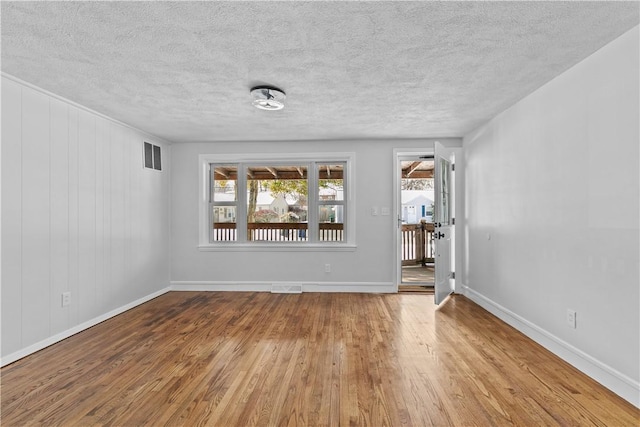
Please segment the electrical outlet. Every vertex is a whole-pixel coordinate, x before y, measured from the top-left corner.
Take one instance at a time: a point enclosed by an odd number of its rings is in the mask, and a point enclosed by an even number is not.
[[[331,264],[325,264],[325,271],[326,273],[330,273],[331,271]]]
[[[62,297],[61,301],[62,303],[62,307],[69,306],[71,303],[71,292],[64,292],[63,294],[62,292]]]
[[[575,329],[576,327],[576,311],[575,311],[571,309],[567,309],[566,315],[566,319],[567,323],[571,328]]]

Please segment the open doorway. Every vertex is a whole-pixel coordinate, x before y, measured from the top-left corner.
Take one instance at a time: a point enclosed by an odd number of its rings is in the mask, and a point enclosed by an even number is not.
[[[435,257],[433,214],[434,216],[435,198],[434,173],[435,165],[433,155],[398,156],[399,189],[398,208],[399,217],[401,277],[398,290],[402,292],[433,292],[435,276],[434,256]]]

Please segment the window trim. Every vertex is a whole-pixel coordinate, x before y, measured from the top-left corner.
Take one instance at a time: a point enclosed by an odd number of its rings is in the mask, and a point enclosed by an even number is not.
[[[202,251],[338,251],[352,251],[356,249],[355,196],[354,172],[355,168],[355,152],[329,152],[327,153],[283,153],[199,154],[199,236],[198,249]],[[247,242],[243,241],[229,242],[210,242],[209,222],[210,170],[210,164],[232,163],[245,165],[251,163],[262,164],[279,162],[287,163],[298,162],[313,162],[318,163],[345,162],[344,178],[345,184],[345,197],[344,204],[346,213],[345,240],[341,242]],[[310,182],[309,187],[313,189],[317,199],[317,190],[312,185],[317,186],[317,182]],[[241,204],[238,199],[237,216],[241,214]],[[314,207],[321,206],[316,200]],[[240,191],[240,180],[238,180],[238,191]],[[238,170],[238,177],[242,172]]]

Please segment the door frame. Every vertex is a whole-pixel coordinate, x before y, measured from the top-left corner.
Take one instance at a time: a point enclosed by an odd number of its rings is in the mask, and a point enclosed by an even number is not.
[[[401,225],[400,162],[400,157],[409,156],[435,156],[435,141],[425,141],[425,146],[421,148],[393,148],[393,220],[391,225],[393,229],[393,245],[395,252],[393,259],[393,268],[395,272],[395,292],[397,292],[402,279],[401,250],[401,237],[399,220]],[[451,147],[459,148],[460,158],[456,157],[455,162],[454,201],[455,205],[454,244],[454,260],[455,266],[454,293],[464,293],[465,286],[462,281],[464,265],[463,253],[464,233],[464,204],[465,198],[464,187],[464,150],[461,144],[445,144]]]
[[[402,216],[401,210],[401,193],[400,188],[401,184],[400,169],[400,162],[403,157],[411,157],[416,158],[420,156],[432,156],[435,154],[434,143],[427,143],[428,146],[424,148],[410,148],[406,149],[400,148],[394,148],[393,153],[393,221],[394,233],[393,231],[395,253],[393,262],[395,274],[395,291],[397,292],[402,280],[402,255],[401,220]]]

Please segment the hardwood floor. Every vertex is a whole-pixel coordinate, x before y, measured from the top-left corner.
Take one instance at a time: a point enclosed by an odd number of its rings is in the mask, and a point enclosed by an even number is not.
[[[453,297],[443,308],[436,310],[431,296],[404,294],[295,294],[171,292],[1,369],[1,421],[3,426],[42,425],[190,425],[231,426],[268,425],[449,426],[558,425],[638,426],[640,411],[460,295]]]

